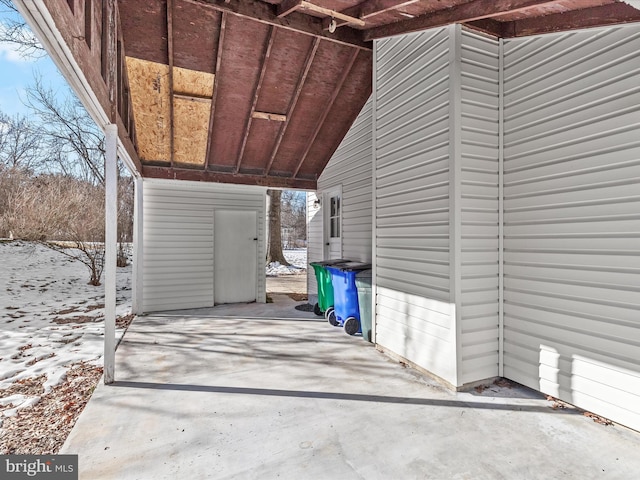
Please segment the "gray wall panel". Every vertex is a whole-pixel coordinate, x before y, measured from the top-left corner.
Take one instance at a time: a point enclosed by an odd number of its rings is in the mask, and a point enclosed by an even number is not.
[[[640,82],[640,28],[621,27],[505,41],[505,119],[504,222],[505,376],[640,430],[640,299]]]

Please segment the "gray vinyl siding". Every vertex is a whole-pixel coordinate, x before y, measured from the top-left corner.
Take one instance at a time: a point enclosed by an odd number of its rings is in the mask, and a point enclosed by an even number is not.
[[[460,385],[492,377],[498,376],[499,350],[498,326],[499,301],[499,139],[500,50],[498,40],[460,29],[461,56],[460,71],[460,179],[461,201],[458,207],[461,216],[460,278],[460,298],[458,304],[460,311],[460,361],[461,377],[457,380]]]
[[[372,105],[371,98],[365,105],[354,123],[318,179],[318,194],[340,185],[342,189],[342,257],[358,261],[371,262],[372,238]],[[308,222],[309,261],[323,260],[323,238],[322,211],[314,206],[313,202],[316,198],[315,193],[309,196],[308,209],[311,215]],[[310,268],[308,275],[308,287],[310,295],[317,295],[317,285],[314,271]]]
[[[376,341],[381,347],[409,360],[451,383],[456,383],[456,353],[455,310],[451,307],[449,248],[449,176],[450,68],[449,29],[441,29],[375,41],[374,84],[375,145],[376,279]]]
[[[257,283],[258,301],[264,301],[266,286],[264,266],[265,250],[265,190],[261,188],[181,181],[161,180],[144,180],[143,185],[143,306],[144,312],[213,306],[214,251],[213,246],[214,212],[216,208],[228,210],[250,210],[258,212],[258,262]]]
[[[504,41],[504,375],[515,380],[640,431],[640,232],[640,27],[630,26]]]

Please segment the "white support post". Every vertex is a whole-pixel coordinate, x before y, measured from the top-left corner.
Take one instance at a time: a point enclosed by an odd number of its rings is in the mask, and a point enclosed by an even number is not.
[[[132,292],[132,313],[138,315],[143,314],[143,183],[142,178],[136,177],[134,181],[135,190],[134,197],[134,211],[133,234],[133,265],[132,269],[133,273]]]
[[[110,384],[115,381],[115,342],[116,306],[116,260],[117,238],[117,158],[118,136],[117,125],[110,124],[105,126],[105,145],[106,149],[105,166],[105,261],[104,271],[105,293],[105,317],[104,340],[104,384]]]

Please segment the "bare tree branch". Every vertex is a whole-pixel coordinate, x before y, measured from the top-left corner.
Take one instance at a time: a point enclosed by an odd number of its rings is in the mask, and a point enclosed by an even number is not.
[[[48,149],[51,153],[50,161],[56,162],[58,167],[66,173],[77,172],[76,176],[97,183],[104,184],[104,162],[105,150],[103,133],[99,130],[78,99],[69,91],[67,95],[61,95],[44,85],[41,77],[36,77],[33,86],[27,89],[26,105],[41,119],[42,133],[46,140]]]
[[[16,46],[16,50],[22,57],[27,58],[27,57],[35,59],[46,56],[46,51],[37,39],[26,23],[22,18],[11,0],[0,0],[0,13],[5,14],[2,23],[0,23],[0,43],[8,43]]]

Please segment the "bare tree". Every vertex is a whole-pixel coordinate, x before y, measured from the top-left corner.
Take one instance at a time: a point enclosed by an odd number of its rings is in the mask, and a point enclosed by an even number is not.
[[[0,43],[7,43],[15,45],[18,53],[23,57],[40,58],[46,56],[46,51],[37,39],[26,23],[22,18],[11,0],[0,0],[0,13],[4,14],[2,22],[0,25]]]
[[[15,232],[17,238],[38,242],[85,264],[90,272],[90,285],[99,285],[104,263],[104,196],[102,187],[76,178],[59,174],[48,174],[32,176],[29,172],[15,168],[11,169],[0,169],[0,185],[3,189],[4,207],[0,220],[0,230]]]
[[[104,184],[104,160],[105,156],[104,135],[86,111],[82,104],[70,90],[65,95],[61,95],[44,85],[41,77],[36,77],[33,86],[27,89],[27,95],[26,104],[40,119],[42,139],[46,142],[49,155],[49,161],[55,163],[49,167],[65,174],[75,176],[91,182]]]
[[[43,162],[42,136],[38,131],[40,128],[24,116],[18,114],[12,117],[6,115],[0,112],[0,164],[7,168],[18,168],[32,170],[39,170]]]
[[[293,248],[303,246],[306,239],[306,196],[303,192],[287,190],[282,192],[281,205],[281,215],[283,242],[284,248]]]
[[[268,190],[267,193],[269,197],[269,210],[268,214],[269,222],[269,238],[267,252],[267,264],[274,262],[278,262],[283,265],[290,265],[284,257],[282,249],[281,224],[281,200],[282,190]]]

